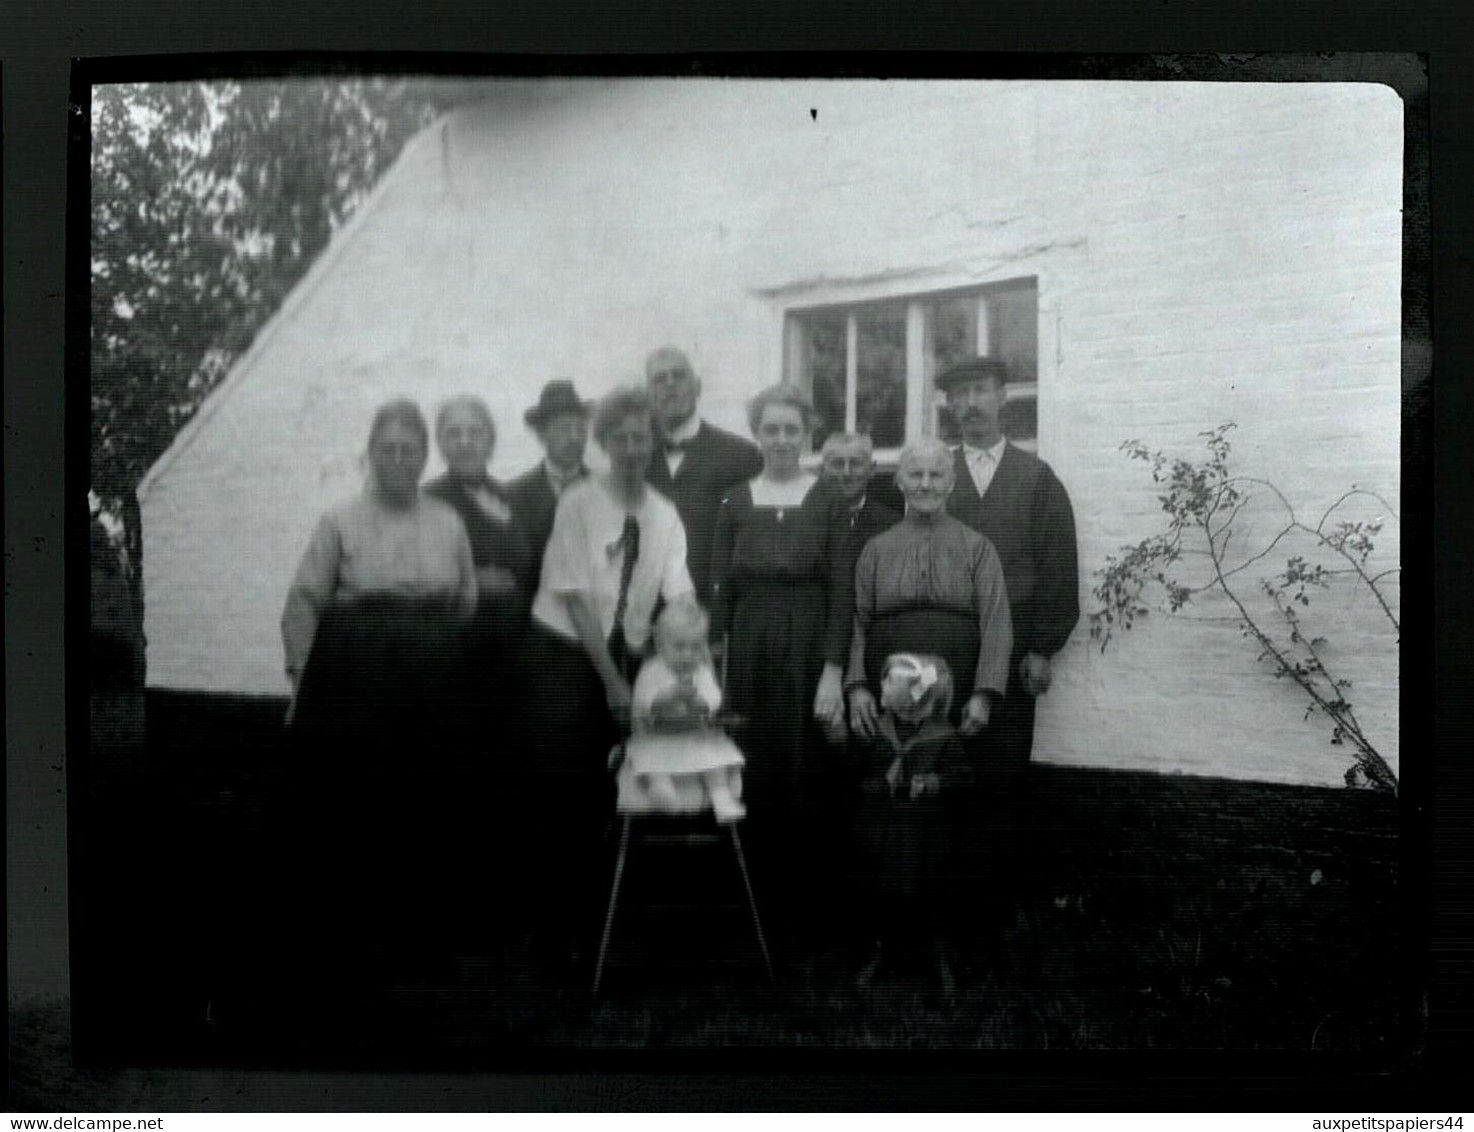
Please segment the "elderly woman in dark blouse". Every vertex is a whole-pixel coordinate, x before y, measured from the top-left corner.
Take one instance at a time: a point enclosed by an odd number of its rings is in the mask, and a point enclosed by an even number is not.
[[[477,612],[468,627],[466,657],[471,694],[485,698],[479,713],[483,718],[498,718],[509,680],[515,669],[515,646],[525,624],[538,579],[532,577],[533,552],[528,537],[515,517],[504,487],[489,475],[487,468],[497,439],[493,419],[483,399],[466,395],[447,400],[437,412],[435,438],[448,470],[425,486],[426,493],[447,503],[460,516],[469,537],[477,583]]]
[[[879,713],[876,699],[886,657],[897,652],[932,652],[948,660],[960,704],[954,707],[954,720],[964,737],[980,734],[1006,689],[1013,634],[1000,558],[988,540],[946,513],[946,501],[955,483],[952,452],[939,441],[923,440],[903,451],[896,480],[907,504],[903,521],[869,541],[860,554],[855,573],[855,613],[846,680],[852,729],[867,737],[873,734]]]

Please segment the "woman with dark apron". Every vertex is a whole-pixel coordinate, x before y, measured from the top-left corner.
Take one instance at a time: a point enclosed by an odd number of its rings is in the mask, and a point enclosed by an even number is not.
[[[419,482],[428,457],[428,429],[415,403],[398,399],[377,411],[368,442],[369,479],[363,494],[330,508],[318,523],[289,591],[282,621],[287,673],[294,690],[289,732],[298,777],[285,840],[295,858],[289,880],[299,906],[294,930],[308,951],[319,947],[313,964],[322,979],[356,992],[382,979],[381,962],[432,951],[443,943],[440,924],[454,863],[447,860],[443,819],[445,775],[432,759],[445,758],[458,685],[462,627],[476,610],[476,581],[466,529],[453,509],[420,491]]]
[[[846,680],[851,731],[866,741],[875,736],[879,717],[878,696],[888,657],[900,653],[926,653],[942,657],[953,675],[956,692],[950,722],[958,728],[974,770],[985,765],[990,756],[986,727],[1007,686],[1012,629],[1000,558],[986,538],[946,513],[946,502],[954,483],[953,454],[940,441],[924,440],[903,451],[896,480],[907,504],[904,520],[869,541],[860,554],[855,573],[855,621]]]
[[[998,555],[985,538],[946,513],[945,505],[955,480],[951,452],[938,441],[923,441],[903,451],[896,480],[907,503],[904,521],[870,540],[860,554],[855,577],[855,622],[846,681],[852,729],[871,736],[878,718],[877,693],[886,657],[896,652],[926,652],[943,656],[951,669],[960,704],[954,706],[954,721],[964,737],[981,734],[1006,687],[1012,634],[1005,584]]]

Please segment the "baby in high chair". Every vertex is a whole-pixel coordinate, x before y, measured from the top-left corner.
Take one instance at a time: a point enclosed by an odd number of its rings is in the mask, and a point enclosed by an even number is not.
[[[654,633],[657,654],[642,665],[632,692],[633,734],[626,746],[626,761],[620,777],[620,809],[651,809],[669,812],[700,812],[709,804],[718,821],[733,822],[746,815],[740,798],[742,754],[712,720],[722,700],[707,642],[708,617],[694,599],[680,598],[666,606],[656,622]]]

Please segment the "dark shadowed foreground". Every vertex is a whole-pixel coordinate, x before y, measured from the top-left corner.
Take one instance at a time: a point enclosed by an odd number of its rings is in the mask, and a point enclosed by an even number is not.
[[[1421,1024],[1400,937],[1398,810],[1385,795],[1035,766],[1019,828],[1030,864],[1007,914],[958,938],[959,992],[945,998],[924,965],[891,973],[863,992],[853,982],[867,944],[837,924],[829,939],[780,952],[780,982],[770,988],[743,920],[703,907],[680,876],[630,890],[600,1001],[588,996],[591,956],[542,955],[515,929],[477,954],[439,954],[397,969],[350,999],[316,993],[314,971],[293,967],[294,935],[257,870],[271,797],[290,786],[290,773],[254,743],[198,744],[177,714],[172,735],[154,728],[150,768],[115,779],[104,808],[127,820],[111,821],[72,807],[72,1035],[63,997],[12,1000],[12,1106],[21,1109],[271,1108],[282,1104],[248,1068],[302,1068],[326,1073],[322,1108],[386,1106],[346,1071],[370,1068],[440,1072],[512,1069],[527,1073],[593,1067],[632,1050],[657,1059],[722,1049],[812,1051],[1224,1051],[1336,1058],[1340,1066],[1391,1067],[1418,1045]],[[485,899],[497,861],[462,870],[465,900]],[[971,876],[982,903],[994,884],[983,861]],[[674,910],[649,907],[660,891],[687,893]]]

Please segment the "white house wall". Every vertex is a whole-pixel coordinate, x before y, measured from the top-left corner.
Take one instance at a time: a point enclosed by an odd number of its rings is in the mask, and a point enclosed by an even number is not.
[[[520,417],[547,378],[571,375],[588,396],[638,378],[645,352],[668,341],[687,347],[704,379],[703,412],[740,431],[746,398],[781,375],[784,307],[909,293],[1037,275],[1040,307],[1040,449],[1072,493],[1079,527],[1083,606],[1103,556],[1156,529],[1155,493],[1144,468],[1117,451],[1127,437],[1190,454],[1200,431],[1230,420],[1243,470],[1279,482],[1307,516],[1356,483],[1399,503],[1401,103],[1389,89],[1364,85],[578,81],[493,84],[484,103],[458,112],[421,135],[146,483],[143,494],[150,684],[175,688],[270,694],[285,692],[277,623],[287,584],[318,513],[360,484],[359,455],[374,406],[402,392],[426,406],[461,390],[486,396],[502,433],[493,470],[510,476],[538,458]],[[1055,687],[1040,704],[1039,759],[1295,782],[1338,782],[1345,762],[1294,695],[1262,669],[1232,623],[1152,620],[1099,654],[1082,625],[1060,659]],[[1355,680],[1353,699],[1396,759],[1396,672],[1388,630],[1340,611],[1324,634]],[[1396,522],[1381,536],[1387,562],[1397,561]]]

